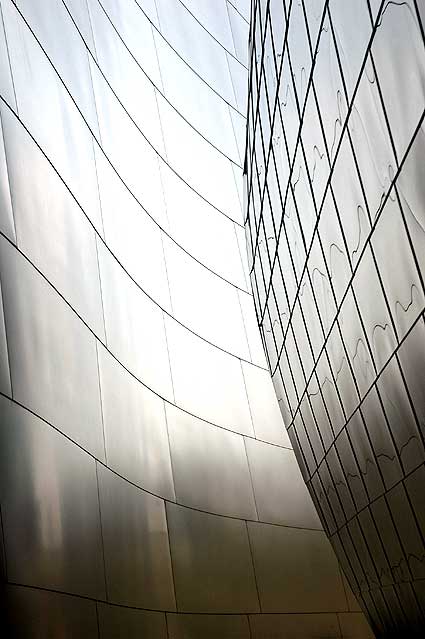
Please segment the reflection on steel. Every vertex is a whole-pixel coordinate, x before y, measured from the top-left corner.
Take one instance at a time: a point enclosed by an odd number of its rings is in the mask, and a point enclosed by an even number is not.
[[[369,628],[343,576],[301,476],[277,405],[256,320],[245,251],[242,167],[245,147],[250,9],[248,0],[0,0],[0,565],[5,577],[11,625],[8,636],[42,637],[248,638],[371,637]]]
[[[324,528],[354,593],[378,637],[424,636],[425,629],[425,408],[424,377],[425,355],[424,298],[425,248],[424,183],[425,139],[425,4],[416,0],[397,2],[376,0],[275,2],[257,1],[251,24],[251,56],[247,154],[246,159],[247,221],[246,226],[250,268],[256,311],[279,404],[294,451]]]

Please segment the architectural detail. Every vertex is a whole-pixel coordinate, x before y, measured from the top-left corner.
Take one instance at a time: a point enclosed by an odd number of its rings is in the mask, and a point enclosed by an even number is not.
[[[271,1],[256,1],[251,24],[251,55],[247,153],[246,157],[247,231],[250,271],[257,314],[280,407],[299,464],[326,531],[351,586],[378,637],[423,636],[425,625],[425,390],[424,379],[425,353],[424,299],[425,247],[424,185],[425,145],[425,16],[424,3],[363,0]]]

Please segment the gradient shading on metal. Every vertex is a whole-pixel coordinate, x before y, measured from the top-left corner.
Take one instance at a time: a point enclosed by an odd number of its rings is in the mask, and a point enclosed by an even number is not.
[[[281,411],[299,464],[326,531],[351,586],[378,636],[423,636],[425,629],[425,388],[424,263],[425,247],[425,127],[425,15],[423,1],[331,0],[269,1],[257,1],[251,25],[251,58],[247,156],[247,233],[250,269],[257,314]]]
[[[359,637],[371,636],[366,623],[344,579],[299,472],[277,405],[257,326],[246,264],[243,218],[242,167],[246,129],[248,2],[157,0],[1,0],[0,41],[0,198],[0,484],[3,561],[13,637],[125,637],[168,638]]]

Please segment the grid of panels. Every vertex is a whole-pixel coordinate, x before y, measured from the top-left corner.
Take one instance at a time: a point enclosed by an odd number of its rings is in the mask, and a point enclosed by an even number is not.
[[[250,41],[250,79],[246,161],[246,234],[257,317],[284,420],[306,482],[345,573],[378,636],[422,633],[425,622],[425,446],[425,396],[423,380],[425,356],[424,295],[425,219],[424,215],[425,103],[425,11],[422,3],[327,0],[260,0],[254,4]]]
[[[0,0],[0,580],[4,580],[11,627],[6,636],[142,637],[146,639],[251,638],[323,635],[334,639],[371,637],[369,628],[344,579],[301,476],[278,407],[256,325],[243,245],[241,160],[244,148],[249,0],[206,0]]]

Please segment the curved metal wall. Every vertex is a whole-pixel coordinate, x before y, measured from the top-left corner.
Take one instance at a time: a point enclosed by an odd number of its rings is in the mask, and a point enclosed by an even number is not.
[[[311,0],[277,2],[258,1],[252,24],[252,60],[249,105],[247,167],[248,206],[247,229],[251,274],[257,313],[281,410],[302,471],[325,528],[351,586],[378,636],[423,636],[425,625],[425,526],[424,367],[425,363],[424,278],[425,221],[424,216],[425,14],[422,2]]]
[[[1,0],[0,47],[1,186],[0,231],[1,320],[0,325],[0,461],[3,561],[14,634],[18,636],[143,637],[364,637],[369,632],[334,556],[305,487],[279,413],[256,324],[246,264],[242,208],[242,164],[246,132],[248,3],[177,0]]]

